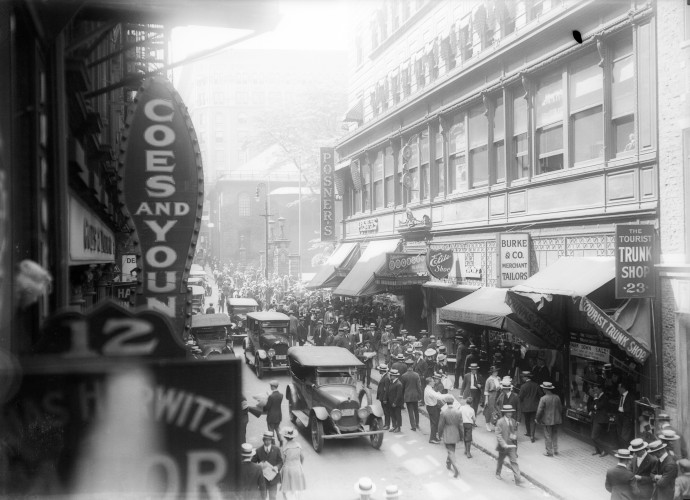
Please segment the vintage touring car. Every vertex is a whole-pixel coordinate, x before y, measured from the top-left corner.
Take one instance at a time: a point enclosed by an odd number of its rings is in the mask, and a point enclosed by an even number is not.
[[[235,356],[232,346],[232,339],[230,335],[231,321],[227,314],[221,313],[214,314],[200,314],[192,316],[191,329],[191,334],[196,344],[201,350],[201,354],[203,358],[207,358],[218,356],[234,358]]]
[[[287,371],[288,367],[287,360],[287,352],[289,345],[289,317],[285,314],[274,312],[251,312],[246,314],[246,330],[247,336],[244,341],[244,355],[246,363],[254,367],[257,377],[261,379],[266,371]]]

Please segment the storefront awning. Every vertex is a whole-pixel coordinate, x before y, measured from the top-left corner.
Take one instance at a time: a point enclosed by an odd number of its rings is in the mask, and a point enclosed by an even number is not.
[[[374,240],[370,242],[353,268],[332,293],[336,295],[353,297],[368,296],[385,291],[385,287],[375,283],[375,273],[380,272],[386,264],[387,260],[387,254],[396,251],[399,247],[401,239]]]
[[[511,309],[505,302],[507,289],[488,287],[484,287],[450,304],[439,309],[439,316],[442,320],[460,323],[466,323],[484,326],[500,330],[509,331],[531,345],[539,347],[556,347],[557,344],[535,334],[519,322]]]
[[[314,277],[305,287],[309,289],[329,288],[336,287],[341,281],[345,274],[343,271],[351,270],[360,255],[359,247],[359,243],[355,242],[344,242],[338,246]]]
[[[564,257],[532,276],[522,283],[510,289],[512,292],[560,295],[573,297],[586,296],[615,278],[615,262],[613,257]]]

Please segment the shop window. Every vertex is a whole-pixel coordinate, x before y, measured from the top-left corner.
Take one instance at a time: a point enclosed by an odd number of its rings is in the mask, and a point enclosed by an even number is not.
[[[493,148],[492,153],[493,159],[492,163],[493,173],[493,180],[496,184],[505,182],[506,171],[505,158],[505,121],[504,114],[505,110],[503,98],[499,96],[495,101],[493,112],[493,119],[492,123],[493,129]]]
[[[435,197],[442,197],[445,193],[445,167],[444,158],[443,135],[440,131],[437,131],[435,135],[435,143],[434,154],[435,160],[434,164],[435,172],[435,191],[433,195]]]
[[[536,132],[537,160],[535,164],[535,174],[539,174],[562,170],[564,166],[563,111],[563,80],[561,72],[543,79],[540,83],[537,90],[535,107],[536,115]]]
[[[361,193],[362,203],[362,212],[369,212],[371,209],[371,165],[368,163],[362,163],[362,189]]]
[[[377,152],[373,167],[373,180],[374,186],[373,191],[374,203],[373,201],[374,209],[383,208],[384,206],[384,165],[383,152]]]
[[[612,149],[616,156],[628,155],[637,150],[634,130],[635,90],[635,72],[632,33],[627,32],[622,36],[613,42],[611,49],[612,57],[611,112],[613,145]]]
[[[468,187],[467,156],[466,154],[467,148],[466,144],[467,140],[465,120],[464,114],[456,118],[456,122],[450,130],[449,136],[449,176],[448,183],[450,192],[454,193],[467,191]]]
[[[480,106],[470,111],[469,116],[469,172],[470,188],[475,188],[488,185],[488,120],[483,106]]]
[[[247,217],[251,215],[251,196],[247,193],[243,192],[238,195],[238,215],[241,217]]]
[[[521,94],[519,90],[515,90],[516,95],[513,100],[513,130],[511,168],[511,179],[517,179],[529,177],[529,143],[528,138],[529,118],[527,101]]]
[[[572,160],[574,164],[604,157],[603,105],[603,76],[602,71],[598,64],[599,58],[598,53],[593,53],[577,61],[571,66],[569,92],[569,105],[572,130]]]
[[[420,168],[420,200],[428,200],[430,196],[430,160],[429,139],[429,135],[428,131],[423,131],[420,136],[420,157],[421,161]]]
[[[385,207],[393,207],[395,204],[395,167],[392,147],[387,147],[384,152],[384,185]]]

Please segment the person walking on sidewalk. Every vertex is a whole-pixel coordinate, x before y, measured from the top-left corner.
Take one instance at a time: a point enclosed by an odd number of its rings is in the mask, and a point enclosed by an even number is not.
[[[679,469],[679,474],[675,481],[675,487],[674,500],[690,500],[690,460],[686,459],[681,459],[677,462]]]
[[[462,387],[462,396],[466,399],[472,396],[473,404],[473,408],[476,414],[482,394],[482,389],[484,382],[483,377],[478,372],[479,367],[477,363],[471,363],[469,366],[469,372],[464,375]]]
[[[380,402],[384,413],[384,430],[389,430],[391,421],[391,409],[388,400],[388,391],[391,380],[388,372],[389,370],[387,364],[380,364],[378,367],[380,378],[377,389],[377,398]]]
[[[389,372],[391,380],[387,394],[388,399],[391,409],[391,418],[392,422],[390,432],[397,433],[401,432],[402,419],[401,414],[402,408],[404,404],[404,398],[403,387],[400,379],[400,374],[398,370],[392,367]]]
[[[409,359],[407,359],[408,369],[401,377],[401,381],[403,385],[403,395],[405,404],[407,408],[410,423],[412,431],[416,431],[419,426],[419,402],[423,397],[420,375],[412,369],[413,361]]]
[[[268,500],[276,500],[278,486],[281,480],[280,471],[283,465],[282,451],[273,444],[273,434],[270,430],[263,433],[263,445],[257,449],[252,461],[261,465],[263,470],[264,477],[266,481],[266,487],[268,491]]]
[[[654,487],[651,475],[657,466],[658,459],[647,452],[648,444],[641,438],[636,438],[631,441],[628,449],[636,456],[632,459],[631,466],[631,470],[634,475],[633,498],[636,500],[648,500],[652,498]]]
[[[498,454],[496,473],[496,478],[500,480],[504,460],[507,456],[510,462],[510,468],[512,469],[516,486],[522,486],[523,484],[517,459],[517,441],[518,423],[513,417],[515,410],[512,405],[506,404],[501,407],[502,416],[497,422],[495,432],[497,439],[497,445],[496,450]]]
[[[634,474],[630,471],[629,467],[632,456],[631,452],[627,449],[620,449],[613,455],[619,459],[617,465],[607,470],[605,482],[605,489],[611,493],[611,500],[630,500],[634,499],[631,485]]]
[[[511,377],[505,376],[501,381],[501,392],[498,394],[496,402],[496,408],[500,409],[505,405],[509,405],[513,407],[515,413],[513,417],[519,424],[520,414],[520,408],[519,397],[513,390],[514,388]]]
[[[271,394],[268,396],[266,404],[263,409],[267,416],[266,418],[268,431],[275,434],[282,447],[283,443],[282,434],[280,430],[280,424],[282,420],[282,412],[281,407],[283,396],[278,389],[279,384],[277,380],[272,380],[270,383]]]
[[[535,418],[541,394],[540,386],[532,380],[532,374],[528,371],[523,371],[521,375],[524,382],[520,387],[519,396],[519,406],[523,416],[526,429],[525,436],[529,437],[533,444],[535,441],[535,430],[536,432]]]
[[[653,500],[673,500],[675,484],[675,480],[678,474],[678,469],[676,461],[668,452],[667,446],[660,439],[649,444],[649,452],[657,457],[658,461],[656,469],[652,475],[652,479],[655,484]]]
[[[295,428],[287,428],[283,432],[286,443],[282,450],[282,454],[283,466],[281,470],[281,488],[286,499],[299,499],[300,492],[306,490],[305,478],[302,465],[304,460],[304,456],[302,450],[301,445],[294,440],[295,432]]]
[[[439,444],[440,442],[438,435],[438,426],[441,407],[438,403],[444,401],[444,395],[439,392],[435,391],[433,387],[434,383],[433,377],[428,377],[426,380],[426,385],[424,389],[424,403],[426,406],[430,422],[430,432],[429,443],[434,444]]]
[[[464,365],[465,359],[467,355],[467,348],[465,344],[464,338],[461,336],[456,336],[456,340],[458,341],[458,345],[456,353],[456,360],[454,372],[455,372],[455,378],[453,388],[458,389],[461,381],[464,375]]]
[[[484,391],[484,413],[487,431],[492,432],[495,430],[491,422],[491,418],[496,408],[496,402],[497,396],[500,390],[500,379],[498,376],[499,369],[495,366],[491,366],[489,370],[490,375],[485,382]]]
[[[601,438],[609,422],[608,409],[608,402],[601,388],[597,385],[593,385],[591,390],[592,396],[587,403],[589,415],[592,417],[592,425],[591,436],[595,449],[593,455],[599,455],[602,457],[609,455]]]
[[[446,466],[449,470],[453,470],[455,479],[459,476],[459,467],[458,469],[455,453],[456,446],[463,438],[463,421],[461,412],[453,406],[455,399],[450,393],[444,396],[445,405],[440,414],[438,427],[438,431],[446,448],[447,452]]]
[[[472,406],[472,397],[470,397],[465,400],[465,404],[460,409],[463,421],[463,427],[464,435],[463,439],[465,447],[465,454],[467,458],[472,458],[471,452],[472,438],[472,433],[473,429],[476,425],[476,417],[475,412]]]
[[[559,427],[562,423],[562,406],[560,398],[553,392],[555,388],[551,382],[546,381],[540,385],[545,394],[539,400],[535,418],[533,425],[539,424],[544,426],[545,443],[546,451],[543,455],[551,457],[558,454],[558,435]]]

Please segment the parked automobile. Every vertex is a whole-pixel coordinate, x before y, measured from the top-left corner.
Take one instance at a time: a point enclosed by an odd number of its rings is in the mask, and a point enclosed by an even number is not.
[[[247,313],[245,330],[247,335],[244,342],[244,356],[247,363],[254,368],[258,378],[263,378],[264,373],[268,371],[287,371],[287,352],[289,345],[288,337],[289,327],[289,317],[285,314],[274,312],[262,312],[258,311]]]
[[[369,394],[357,380],[357,369],[363,366],[362,362],[347,349],[333,346],[295,346],[288,349],[288,362],[292,379],[286,391],[291,420],[295,423],[299,422],[310,431],[312,446],[316,452],[322,452],[324,440],[331,439],[349,439],[361,437],[368,437],[372,446],[377,449],[382,445],[384,433],[383,409],[378,403],[372,404]]]
[[[226,300],[227,312],[232,322],[231,333],[234,342],[243,341],[246,337],[245,327],[247,318],[247,313],[257,311],[259,307],[258,303],[253,298],[230,298]]]
[[[236,357],[232,347],[232,340],[230,334],[231,321],[228,315],[223,313],[215,314],[200,314],[192,316],[191,334],[198,348],[201,349],[201,356],[207,359],[211,357],[219,356],[232,358]]]
[[[191,290],[192,310],[192,314],[201,314],[204,312],[205,298],[205,290],[203,287],[196,285],[187,285]]]

